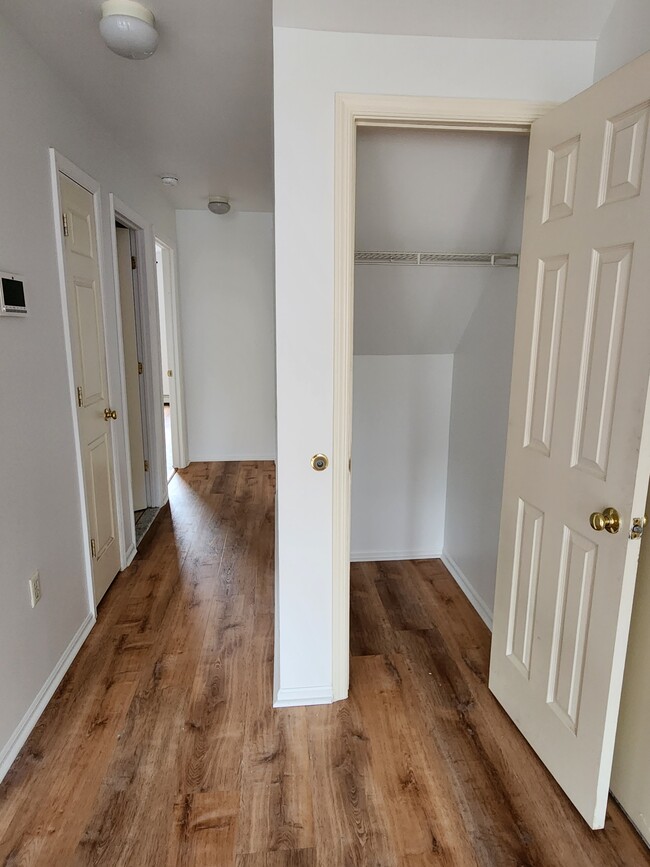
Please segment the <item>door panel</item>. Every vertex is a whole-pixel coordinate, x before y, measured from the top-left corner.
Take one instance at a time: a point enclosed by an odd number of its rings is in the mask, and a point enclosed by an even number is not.
[[[540,119],[532,126],[517,317],[490,678],[490,687],[591,827],[603,827],[639,545],[628,537],[634,518],[643,514],[650,470],[650,444],[646,420],[650,361],[650,299],[646,277],[650,271],[650,160],[647,131],[650,106],[650,55],[646,55]],[[612,506],[621,514],[620,532],[595,531],[590,524],[590,514]]]
[[[91,499],[94,509],[94,524],[96,528],[96,559],[98,563],[115,540],[116,533],[114,514],[111,469],[110,443],[107,434],[103,433],[100,437],[88,446],[87,465],[90,471],[89,482]]]
[[[96,283],[75,279],[73,284],[74,288],[79,335],[79,347],[80,379],[83,390],[84,407],[99,402],[106,402],[106,393],[104,372],[105,362],[101,340],[102,331],[101,322],[101,301]]]
[[[71,342],[75,383],[79,400],[77,408],[81,446],[86,505],[93,551],[93,582],[95,603],[99,602],[120,568],[120,553],[116,530],[117,519],[114,495],[115,484],[113,463],[111,420],[104,415],[109,404],[105,341],[93,195],[60,172],[61,201],[69,233],[64,239],[66,283],[69,303]]]

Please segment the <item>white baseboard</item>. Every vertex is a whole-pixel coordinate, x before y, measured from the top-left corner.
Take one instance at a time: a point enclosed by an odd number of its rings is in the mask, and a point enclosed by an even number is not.
[[[0,782],[4,778],[28,738],[53,695],[94,625],[96,620],[94,613],[90,611],[32,703],[30,707],[8,741],[0,751]]]
[[[482,598],[475,590],[456,562],[447,553],[443,551],[441,558],[444,564],[481,618],[491,631],[493,627],[493,612]]]
[[[434,552],[418,550],[388,551],[376,551],[356,552],[352,552],[350,556],[351,562],[369,562],[392,561],[406,560],[429,559],[440,559],[443,554],[439,551]]]
[[[135,543],[132,543],[129,547],[125,555],[124,565],[123,570],[127,568],[131,564],[135,557],[137,553],[137,549]]]
[[[305,687],[278,689],[273,704],[274,707],[285,707],[315,705],[320,704],[331,704],[333,701],[333,691],[331,686],[323,686],[319,687]]]

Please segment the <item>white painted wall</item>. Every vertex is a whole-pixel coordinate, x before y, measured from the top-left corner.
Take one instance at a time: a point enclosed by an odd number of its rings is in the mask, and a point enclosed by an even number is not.
[[[181,289],[180,301],[184,354],[184,374],[190,461],[216,460],[269,459],[275,458],[275,388],[273,214],[231,212],[225,216],[216,216],[206,210],[177,211],[179,262]]]
[[[354,360],[354,383],[352,503],[352,532],[351,555],[354,560],[403,559],[440,556],[443,544],[447,474],[453,357],[449,355],[356,356]]]
[[[314,452],[332,453],[333,366],[334,134],[335,93],[348,92],[551,100],[564,100],[589,85],[592,79],[595,45],[589,42],[521,42],[505,40],[473,40],[318,32],[275,27],[275,36],[276,320],[278,420],[278,523],[276,591],[276,700],[297,703],[331,700],[332,690],[332,473],[314,473],[309,462]]]
[[[174,216],[150,171],[128,155],[74,97],[4,19],[0,18],[0,182],[0,270],[14,270],[25,275],[29,315],[23,319],[0,318],[0,356],[3,374],[0,378],[0,552],[0,776],[10,755],[17,729],[89,612],[81,531],[81,503],[73,441],[73,415],[64,345],[63,320],[55,243],[48,147],[53,146],[103,185],[103,240],[106,252],[110,250],[108,191],[114,191],[121,200],[155,224],[166,237],[175,240]],[[30,609],[27,579],[37,568],[41,572],[42,598],[35,610]],[[117,349],[110,345],[108,355],[111,390],[118,379]],[[110,287],[105,296],[107,320],[117,322]]]
[[[606,75],[650,49],[650,3],[646,0],[618,0],[604,25],[597,43],[595,62],[594,80],[598,81]]]
[[[518,277],[518,269],[491,270],[492,285],[485,290],[454,356],[447,501],[446,510],[444,553],[447,564],[490,626],[493,608],[507,430]]]

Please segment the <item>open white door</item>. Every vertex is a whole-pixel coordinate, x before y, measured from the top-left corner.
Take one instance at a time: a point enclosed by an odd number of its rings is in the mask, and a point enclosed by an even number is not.
[[[120,568],[120,553],[117,535],[117,515],[114,495],[115,485],[111,423],[118,413],[110,408],[108,400],[108,384],[96,225],[93,194],[60,172],[59,180],[65,229],[64,236],[65,272],[71,330],[72,353],[82,454],[83,476],[91,542],[94,595],[95,605],[101,600]]]
[[[646,411],[650,370],[650,156],[647,152],[650,105],[650,57],[648,53],[535,122],[532,127],[518,305],[490,677],[489,686],[558,782],[593,829],[604,825],[632,601],[640,544],[630,537],[635,518],[643,515],[650,467]],[[620,516],[620,529],[614,533],[615,523],[600,531],[591,528],[590,515],[612,506]]]

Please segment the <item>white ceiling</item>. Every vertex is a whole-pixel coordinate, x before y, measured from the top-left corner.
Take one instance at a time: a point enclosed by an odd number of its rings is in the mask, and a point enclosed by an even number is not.
[[[521,240],[528,142],[525,136],[494,133],[469,133],[425,130],[363,129],[359,130],[357,154],[356,249],[368,251],[414,252],[519,252]],[[355,269],[355,355],[447,354],[455,352],[482,294],[506,285],[514,290],[519,272],[513,268],[453,266],[358,265]]]
[[[100,0],[1,0],[0,11],[60,77],[107,126],[120,144],[142,156],[154,174],[177,173],[181,184],[168,194],[175,208],[204,208],[210,195],[232,196],[234,209],[254,211],[273,210],[273,180],[272,19],[271,0],[152,0],[148,4],[156,16],[161,41],[155,55],[144,61],[130,61],[112,54],[100,39],[98,28]]]
[[[570,40],[596,40],[616,0],[452,0],[326,0],[274,0],[274,23],[280,26],[331,31],[482,38]]]
[[[70,89],[104,122],[120,144],[142,157],[154,176],[167,173],[179,175],[180,186],[166,194],[176,208],[204,208],[210,195],[228,195],[238,210],[271,211],[273,206],[272,0],[149,0],[161,33],[157,54],[145,61],[129,61],[111,54],[100,39],[98,28],[100,0],[0,0],[0,10]],[[596,39],[615,0],[427,0],[275,0],[273,12],[277,24],[318,29],[489,37],[566,39]]]

